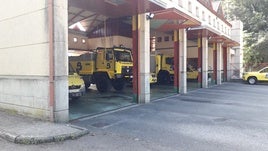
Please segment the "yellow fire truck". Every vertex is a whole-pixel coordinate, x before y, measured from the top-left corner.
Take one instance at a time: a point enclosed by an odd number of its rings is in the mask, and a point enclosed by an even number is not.
[[[75,67],[80,76],[82,76],[84,81],[87,89],[91,84],[96,84],[97,90],[100,92],[105,92],[109,90],[112,85],[115,90],[122,90],[124,87],[126,82],[132,82],[132,76],[133,62],[131,50],[127,48],[121,47],[113,47],[111,48],[98,48],[92,52],[88,52],[79,56],[73,56],[69,57],[69,61],[71,65]]]
[[[151,55],[151,72],[152,72],[156,73],[157,77],[157,82],[160,84],[168,84],[173,81],[174,81],[174,57],[170,55],[158,54],[156,55]],[[194,70],[194,68],[190,66],[188,66],[187,69],[187,79],[190,80],[196,80],[198,76],[198,71]]]

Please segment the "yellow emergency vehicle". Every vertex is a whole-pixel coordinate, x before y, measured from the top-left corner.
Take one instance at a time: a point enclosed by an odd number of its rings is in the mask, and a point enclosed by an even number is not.
[[[168,84],[174,81],[174,57],[170,55],[162,54],[159,54],[155,55],[151,55],[151,72],[153,71],[157,76],[157,82],[160,84]],[[194,67],[188,66],[187,69],[187,79],[190,80],[196,80],[198,76],[198,71],[193,68]]]
[[[261,82],[268,82],[268,67],[266,67],[258,71],[252,72],[247,72],[243,73],[243,81],[245,81],[252,85],[255,84],[260,81]]]
[[[132,82],[132,77],[133,62],[131,50],[127,48],[121,47],[114,47],[110,48],[98,48],[94,51],[88,52],[79,56],[73,56],[69,57],[69,61],[72,66],[74,66],[79,75],[83,77],[87,89],[91,84],[96,84],[97,90],[100,92],[105,92],[109,90],[112,85],[115,90],[122,90],[124,87],[126,82]]]
[[[197,80],[198,78],[198,71],[193,68],[192,66],[188,66],[187,69],[187,79],[190,80]]]
[[[69,98],[73,99],[77,99],[83,95],[84,95],[85,91],[85,85],[83,79],[78,75],[70,63],[69,66],[69,71],[68,80],[69,94]]]

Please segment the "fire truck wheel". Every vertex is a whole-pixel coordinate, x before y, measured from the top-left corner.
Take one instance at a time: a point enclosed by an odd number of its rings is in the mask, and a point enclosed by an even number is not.
[[[170,82],[170,76],[168,72],[166,71],[161,71],[158,73],[157,80],[159,84],[169,84]]]
[[[87,91],[89,91],[89,88],[91,84],[89,81],[89,83],[85,83],[86,92]]]
[[[110,80],[109,79],[106,75],[102,74],[104,75],[99,75],[97,79],[96,77],[96,86],[99,92],[107,92],[110,88]]]
[[[114,89],[118,91],[122,90],[124,88],[125,84],[125,83],[124,79],[117,79],[113,80],[112,84]]]

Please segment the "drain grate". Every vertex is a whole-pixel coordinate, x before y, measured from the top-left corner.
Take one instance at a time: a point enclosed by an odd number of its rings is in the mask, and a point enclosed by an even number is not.
[[[106,126],[110,125],[110,123],[104,122],[98,122],[91,125],[92,126],[98,128],[102,128]]]
[[[179,98],[179,101],[189,102],[202,103],[212,103],[212,101],[205,100],[201,100],[186,98]]]

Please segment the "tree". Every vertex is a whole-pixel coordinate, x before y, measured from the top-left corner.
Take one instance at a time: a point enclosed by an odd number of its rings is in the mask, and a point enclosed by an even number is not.
[[[225,10],[227,11],[227,18],[230,20],[238,19],[242,21],[244,25],[244,31],[246,36],[244,38],[245,45],[244,46],[245,53],[244,54],[244,61],[246,66],[253,67],[257,65],[261,62],[266,61],[268,62],[268,33],[267,35],[268,29],[268,0],[225,0],[224,3]]]

